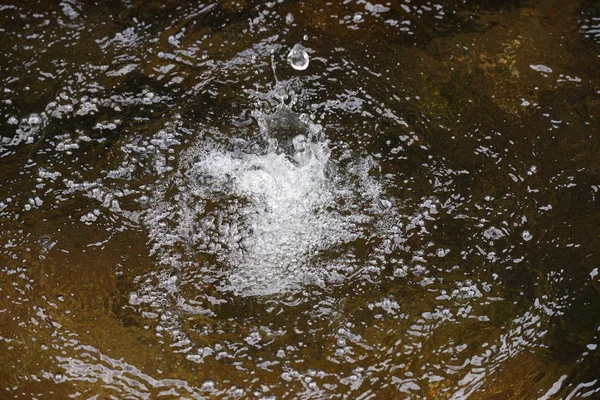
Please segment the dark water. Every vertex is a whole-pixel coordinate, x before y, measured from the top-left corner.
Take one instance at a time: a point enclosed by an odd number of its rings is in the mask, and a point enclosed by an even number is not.
[[[361,1],[190,2],[126,0],[95,3],[69,0],[5,2],[0,8],[1,51],[0,152],[0,398],[156,398],[549,399],[600,398],[600,69],[599,56],[600,8],[590,1],[403,1],[379,4]]]

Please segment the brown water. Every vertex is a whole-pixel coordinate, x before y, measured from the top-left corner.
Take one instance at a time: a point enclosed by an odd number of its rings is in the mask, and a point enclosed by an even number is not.
[[[376,5],[365,1],[190,2],[126,0],[101,2],[63,1],[8,1],[0,7],[0,83],[0,398],[96,398],[509,399],[600,398],[600,62],[600,8],[592,1],[401,1]],[[299,42],[298,64],[310,59],[307,69],[292,68],[287,55]]]

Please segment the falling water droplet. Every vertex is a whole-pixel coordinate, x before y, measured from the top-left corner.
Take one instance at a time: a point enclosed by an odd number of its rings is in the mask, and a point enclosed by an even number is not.
[[[528,241],[532,239],[533,237],[530,233],[529,231],[525,230],[524,232],[523,230],[522,236],[525,241]]]
[[[304,70],[308,67],[309,63],[309,56],[304,46],[298,43],[293,47],[288,55],[287,60],[290,65],[296,70]]]

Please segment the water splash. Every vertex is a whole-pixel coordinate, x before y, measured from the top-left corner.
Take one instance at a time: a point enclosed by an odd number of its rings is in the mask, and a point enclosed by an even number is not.
[[[146,219],[150,230],[161,232],[150,236],[156,238],[158,248],[172,248],[172,238],[187,240],[195,251],[214,255],[219,263],[228,271],[222,289],[245,295],[266,295],[284,292],[308,283],[324,284],[330,271],[317,261],[322,251],[355,240],[358,236],[356,224],[366,217],[350,211],[356,190],[363,192],[356,198],[367,199],[373,197],[368,193],[375,186],[362,182],[357,189],[346,187],[340,182],[349,181],[340,177],[331,163],[329,143],[323,136],[321,127],[311,123],[306,115],[298,115],[282,104],[273,114],[253,113],[260,129],[250,140],[239,139],[231,141],[233,146],[205,142],[188,150],[183,159],[180,170],[184,171],[185,179],[179,183],[179,199],[185,196],[188,200],[178,202],[181,217],[175,232],[165,233],[166,225],[160,220],[172,199],[165,194]]]

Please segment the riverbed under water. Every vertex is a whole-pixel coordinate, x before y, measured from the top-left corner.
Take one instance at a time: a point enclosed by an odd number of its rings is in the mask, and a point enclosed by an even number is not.
[[[600,398],[600,7],[590,0],[506,1],[396,1],[378,4],[362,1],[231,1],[117,0],[105,1],[4,1],[0,11],[0,303],[0,398],[90,398],[509,399]]]

